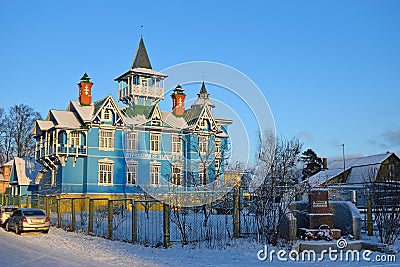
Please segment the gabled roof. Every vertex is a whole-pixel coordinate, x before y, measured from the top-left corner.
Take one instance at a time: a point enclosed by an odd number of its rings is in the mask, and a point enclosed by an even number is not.
[[[349,171],[349,175],[347,177],[347,183],[361,183],[366,182],[366,176],[370,176],[367,178],[373,181],[376,179],[377,171],[375,170],[379,169],[381,163],[385,160],[392,155],[396,155],[393,153],[387,153],[383,154],[373,155],[369,156],[345,159],[345,164],[343,164],[343,160],[335,160],[329,163],[327,170],[323,170],[312,176],[307,179],[311,185],[315,185],[322,184],[335,177],[341,174],[345,171]]]
[[[93,116],[93,120],[96,124],[96,120],[98,123],[100,119],[100,111],[104,108],[108,108],[114,110],[114,112],[116,112],[115,120],[115,124],[124,125],[122,124],[126,123],[124,119],[125,119],[124,114],[121,113],[121,109],[120,108],[116,103],[114,99],[111,94],[106,97],[93,103],[94,107]]]
[[[25,162],[22,158],[16,157],[14,159],[14,166],[13,171],[15,172],[12,178],[10,178],[10,183],[18,183],[18,185],[29,185],[31,181],[26,175],[26,167]]]
[[[141,37],[133,62],[131,68],[139,68],[152,69],[151,65],[145,46],[144,42],[142,37]]]
[[[185,121],[186,121],[189,126],[196,124],[198,119],[199,118],[203,108],[200,106],[198,106],[193,108],[185,110],[183,117]]]
[[[81,127],[81,123],[78,120],[73,112],[67,111],[54,110],[50,110],[50,111],[46,119],[46,120],[50,120],[51,116],[55,121],[55,127],[59,128],[78,129]]]
[[[42,131],[45,131],[50,129],[54,127],[54,123],[52,121],[42,120],[37,120],[34,126],[33,130],[33,134],[38,134]]]

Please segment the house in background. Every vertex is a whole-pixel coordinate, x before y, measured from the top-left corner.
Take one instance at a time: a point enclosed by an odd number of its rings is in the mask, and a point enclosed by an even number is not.
[[[13,163],[13,160],[10,160],[2,165],[1,167],[0,180],[0,194],[2,194],[6,193],[7,188],[9,188],[9,183],[11,171]]]
[[[363,184],[371,182],[400,182],[400,158],[394,153],[387,153],[383,154],[373,155],[369,156],[345,159],[345,161],[341,160],[335,160],[329,163],[329,165],[321,171],[314,175],[309,177],[308,181],[311,186],[321,186],[344,185],[350,185]]]
[[[0,192],[2,194],[6,194],[14,196],[22,195],[31,194],[36,191],[36,187],[33,182],[39,171],[44,167],[37,163],[33,157],[14,157],[13,159],[6,163],[2,166],[2,175],[4,180],[3,185],[3,191]]]
[[[132,195],[144,193],[138,185],[156,188],[173,187],[179,190],[196,186],[204,186],[210,183],[224,184],[224,152],[228,146],[228,136],[227,127],[232,122],[227,119],[218,118],[213,115],[214,105],[211,101],[204,82],[201,86],[197,100],[186,110],[185,105],[185,90],[178,84],[171,94],[172,104],[171,111],[162,111],[159,106],[159,102],[164,100],[164,80],[168,75],[153,70],[142,37],[130,69],[115,79],[118,83],[118,100],[126,105],[119,106],[111,94],[92,103],[92,83],[86,73],[78,84],[78,101],[70,101],[66,110],[50,110],[46,119],[36,121],[33,131],[36,142],[35,159],[46,168],[39,173],[35,181],[39,193],[53,193],[89,195]]]

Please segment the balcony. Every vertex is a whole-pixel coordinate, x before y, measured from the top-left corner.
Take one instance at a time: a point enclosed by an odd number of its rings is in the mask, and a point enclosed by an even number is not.
[[[118,97],[119,101],[126,101],[130,102],[133,98],[135,96],[141,96],[153,98],[163,99],[164,95],[164,88],[160,87],[145,86],[139,85],[125,85],[127,86],[121,88],[118,92]]]

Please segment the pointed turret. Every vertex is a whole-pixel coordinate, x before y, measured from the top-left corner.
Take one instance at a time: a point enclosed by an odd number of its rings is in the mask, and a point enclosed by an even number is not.
[[[141,37],[131,68],[126,72],[115,79],[118,83],[118,100],[129,105],[136,105],[153,106],[158,101],[164,98],[164,80],[168,75],[153,70],[144,44],[143,38]]]
[[[144,42],[142,37],[141,37],[138,48],[137,49],[131,68],[141,68],[152,69],[151,65],[145,46]]]
[[[206,104],[211,107],[214,108],[215,106],[210,99],[204,81],[203,82],[200,91],[197,95],[198,95],[198,97],[196,101],[191,105],[191,108],[200,107],[198,106],[203,106]]]

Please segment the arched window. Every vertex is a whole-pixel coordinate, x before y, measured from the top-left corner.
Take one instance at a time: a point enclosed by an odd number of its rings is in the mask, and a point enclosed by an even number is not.
[[[67,142],[67,135],[65,130],[61,130],[58,134],[58,144],[66,144]]]

